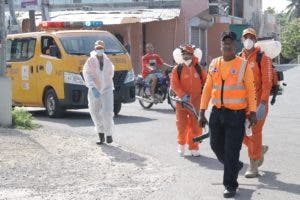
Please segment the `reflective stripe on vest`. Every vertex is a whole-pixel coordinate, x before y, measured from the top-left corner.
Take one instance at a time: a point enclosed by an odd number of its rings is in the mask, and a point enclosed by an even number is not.
[[[243,79],[246,68],[247,61],[244,59],[242,61],[241,69],[240,67],[240,72],[238,78],[237,84],[240,85],[242,80]]]
[[[242,98],[238,99],[235,98],[235,99],[224,98],[223,101],[224,104],[234,104],[245,103],[247,101],[246,98]],[[215,104],[213,103],[217,103],[221,104],[221,99],[216,98],[212,98],[212,103]]]
[[[243,80],[245,73],[247,65],[247,61],[243,59],[244,60],[240,60],[239,65],[238,73],[236,78],[234,82],[231,82],[235,79],[232,79],[231,75],[224,80],[220,77],[222,75],[220,74],[216,75],[215,79],[217,80],[213,81],[213,86],[212,97],[211,99],[213,104],[219,108],[219,107],[224,106],[230,109],[236,110],[237,109],[243,109],[247,107],[247,99],[246,88],[243,82]],[[217,70],[217,73],[221,73],[220,71],[221,67],[220,64],[216,66],[220,70]],[[226,80],[230,81],[231,85],[227,85],[227,81]]]
[[[244,85],[229,85],[231,86],[224,85],[223,88],[223,90],[243,90],[245,89]],[[213,85],[213,89],[220,90],[222,89],[222,86],[218,85]]]

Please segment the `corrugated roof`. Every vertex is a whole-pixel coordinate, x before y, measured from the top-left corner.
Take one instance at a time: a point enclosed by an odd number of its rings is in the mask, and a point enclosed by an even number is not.
[[[138,9],[136,10],[124,10],[102,11],[63,11],[51,12],[50,15],[52,21],[82,21],[83,19],[86,21],[97,20],[101,20],[105,24],[114,24],[131,23],[142,22],[140,23],[162,20],[167,20],[172,19],[180,15],[180,9]]]

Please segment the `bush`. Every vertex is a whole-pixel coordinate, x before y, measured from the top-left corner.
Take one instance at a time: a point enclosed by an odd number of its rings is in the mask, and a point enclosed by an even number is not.
[[[290,59],[297,59],[297,56],[300,55],[300,36],[299,32],[300,28],[300,18],[297,18],[287,24],[283,29],[281,36],[282,46],[283,47],[282,52],[283,56]]]
[[[15,107],[12,112],[12,124],[14,128],[27,129],[33,129],[38,127],[37,124],[33,123],[34,118],[31,113],[30,113],[26,110],[23,108],[21,108]]]

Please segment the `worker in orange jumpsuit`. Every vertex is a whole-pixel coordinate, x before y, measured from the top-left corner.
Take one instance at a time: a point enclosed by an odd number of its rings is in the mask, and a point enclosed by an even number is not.
[[[257,56],[260,51],[260,48],[253,45],[257,42],[256,35],[256,31],[252,28],[248,28],[243,31],[242,39],[244,46],[241,56],[247,60],[252,69],[254,77],[255,83],[256,92],[257,100],[257,112],[256,110],[257,118],[257,124],[252,127],[252,136],[245,136],[244,140],[244,144],[248,147],[248,155],[250,159],[250,165],[248,169],[245,174],[245,178],[253,178],[259,176],[258,167],[263,164],[264,154],[268,150],[268,146],[262,144],[262,130],[267,116],[268,110],[268,104],[270,92],[272,85],[272,72],[271,70],[272,66],[272,62],[270,58],[263,54],[261,59],[260,66],[257,62]]]
[[[246,109],[250,110],[250,125],[254,125],[256,122],[256,104],[254,82],[253,74],[246,60],[243,59],[235,55],[235,48],[236,34],[233,32],[223,32],[221,39],[221,48],[222,56],[213,60],[209,67],[207,79],[205,83],[201,100],[199,122],[202,127],[206,125],[208,122],[205,116],[205,111],[208,107],[211,98],[213,105],[209,120],[210,142],[211,147],[220,162],[224,165],[223,182],[225,189],[223,193],[223,198],[230,198],[235,196],[238,186],[237,180],[239,171],[243,168],[243,163],[239,161],[241,147],[245,132],[245,127]]]
[[[194,54],[194,47],[191,45],[186,45],[181,47],[182,59],[183,63],[178,65],[174,68],[172,72],[171,87],[177,96],[183,101],[188,102],[193,105],[198,112],[201,98],[202,88],[205,82],[206,77],[206,73],[202,67],[198,64],[198,58]],[[192,156],[199,156],[199,143],[193,143],[192,138],[202,135],[202,128],[198,124],[197,118],[193,114],[192,112],[183,107],[178,102],[176,105],[176,123],[178,132],[177,141],[179,145],[178,147],[178,151],[181,156],[183,156],[185,152],[185,145],[187,144]],[[178,67],[181,67],[181,72],[179,75]]]

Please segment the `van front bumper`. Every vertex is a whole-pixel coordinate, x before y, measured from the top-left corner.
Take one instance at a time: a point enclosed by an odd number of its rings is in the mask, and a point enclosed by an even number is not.
[[[69,109],[75,109],[88,108],[88,102],[87,98],[88,88],[84,85],[78,85],[74,84],[64,83],[64,87],[65,99],[61,100],[59,100],[59,105],[64,108]]]

